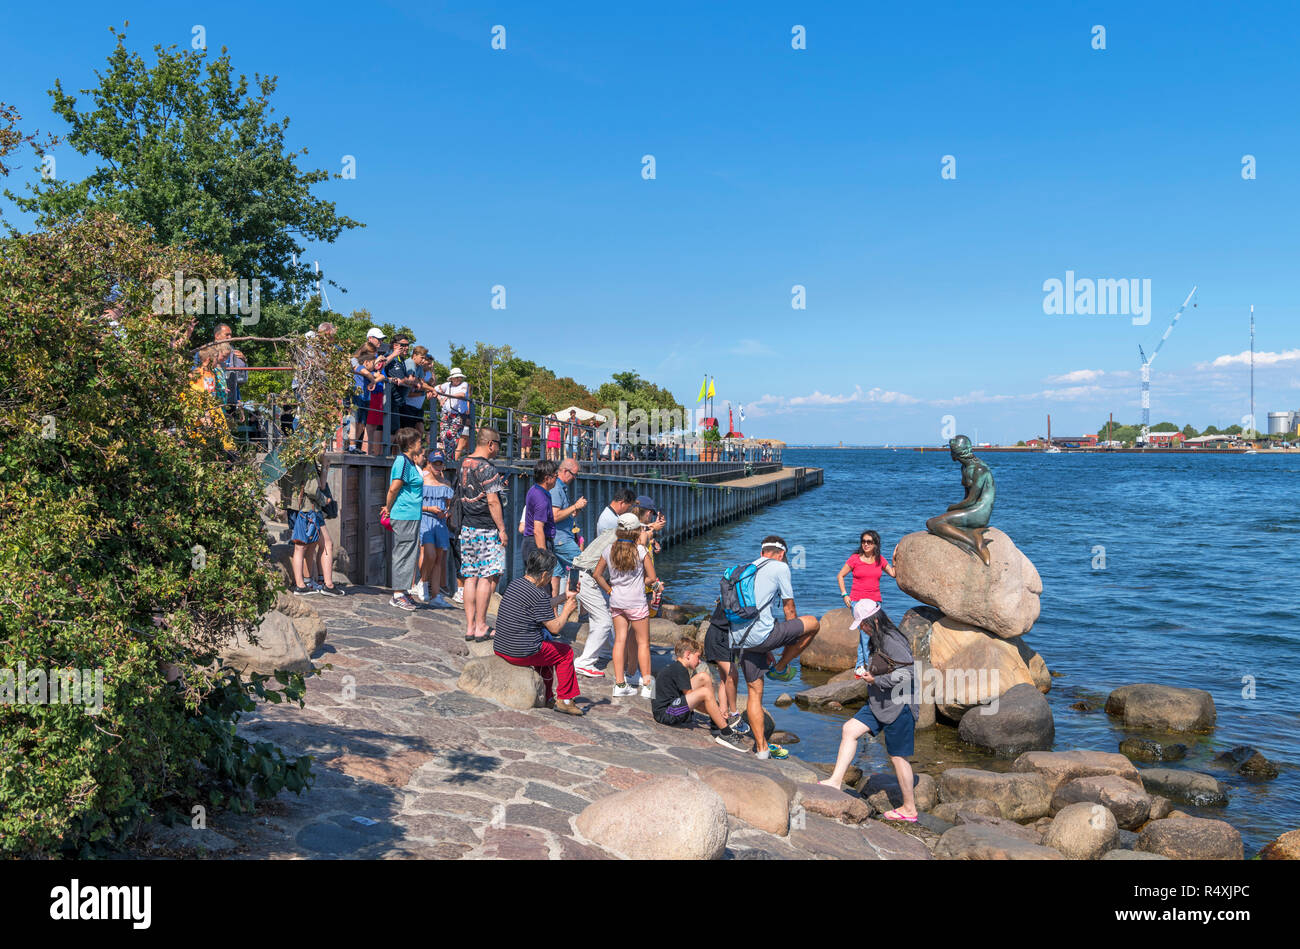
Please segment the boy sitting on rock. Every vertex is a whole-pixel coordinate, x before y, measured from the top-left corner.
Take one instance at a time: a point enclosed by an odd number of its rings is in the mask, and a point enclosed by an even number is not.
[[[702,647],[696,639],[683,635],[675,645],[675,660],[655,678],[654,696],[651,703],[653,716],[658,723],[668,726],[683,727],[690,723],[693,710],[703,708],[713,724],[716,742],[721,746],[742,752],[748,752],[748,743],[731,729],[721,712],[713,693],[711,674],[706,671],[697,671],[701,661]]]

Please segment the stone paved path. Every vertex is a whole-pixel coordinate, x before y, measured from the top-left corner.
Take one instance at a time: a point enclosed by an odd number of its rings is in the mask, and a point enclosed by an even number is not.
[[[594,704],[583,719],[542,708],[519,711],[458,691],[456,683],[468,653],[461,612],[424,608],[410,614],[388,606],[386,593],[354,587],[346,598],[311,597],[328,628],[327,644],[312,658],[333,668],[309,680],[307,706],[265,705],[239,726],[248,739],[273,741],[290,754],[314,754],[315,785],[301,796],[284,793],[251,816],[214,815],[209,830],[195,834],[209,852],[243,858],[607,858],[612,856],[577,833],[573,819],[593,800],[665,774],[696,775],[712,767],[782,773],[800,783],[821,777],[796,759],[765,761],[716,746],[707,728],[669,729],[652,721],[647,698],[611,698],[609,680],[580,679],[583,696]],[[935,835],[918,828],[911,837],[873,820],[859,827],[807,813],[787,837],[776,837],[731,818],[728,856],[739,858],[888,858],[914,854],[917,836],[932,846]],[[667,650],[656,650],[656,671],[672,659]]]

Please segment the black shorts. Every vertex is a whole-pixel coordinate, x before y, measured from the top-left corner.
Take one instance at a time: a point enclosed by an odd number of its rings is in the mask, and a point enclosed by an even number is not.
[[[797,617],[791,621],[783,619],[775,622],[773,628],[763,642],[753,649],[744,651],[741,658],[742,672],[747,683],[752,683],[760,679],[769,666],[765,655],[770,651],[790,645],[805,634],[801,620]]]
[[[716,611],[712,618],[704,639],[704,651],[703,658],[707,663],[732,662],[732,651],[729,644],[729,633],[725,625],[718,625],[718,615]]]
[[[691,710],[685,699],[679,697],[674,704],[667,707],[661,712],[653,713],[655,721],[666,726],[683,727],[691,721]]]

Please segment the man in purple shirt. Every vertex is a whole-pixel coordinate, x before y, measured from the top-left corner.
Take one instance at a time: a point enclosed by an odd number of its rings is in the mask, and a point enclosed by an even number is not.
[[[527,492],[522,530],[524,536],[521,553],[525,561],[533,550],[540,549],[545,550],[553,548],[555,532],[555,519],[550,491],[557,482],[558,464],[552,460],[539,460],[533,468],[534,483]]]

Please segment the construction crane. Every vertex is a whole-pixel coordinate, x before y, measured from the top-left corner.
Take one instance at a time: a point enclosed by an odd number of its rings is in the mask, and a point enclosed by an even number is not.
[[[1175,313],[1168,327],[1158,342],[1149,359],[1139,343],[1140,358],[1142,422],[1140,440],[1143,445],[1148,444],[1150,428],[1150,367],[1161,348],[1169,337],[1187,305],[1192,299],[1197,289],[1195,285]]]

